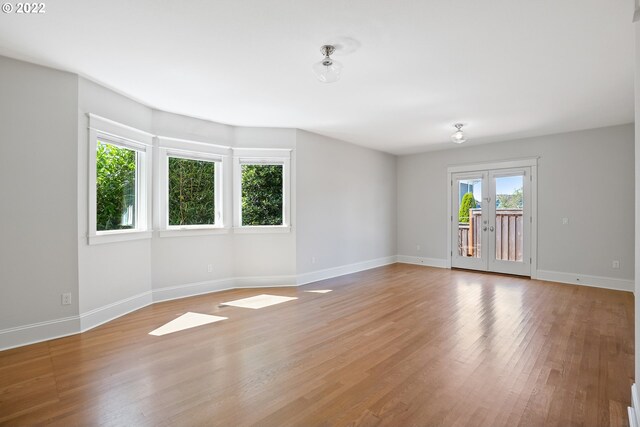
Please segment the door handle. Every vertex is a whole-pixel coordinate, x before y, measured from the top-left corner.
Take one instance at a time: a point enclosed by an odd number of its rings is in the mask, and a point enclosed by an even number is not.
[[[482,230],[485,231],[487,231],[487,226],[483,226]]]
[[[490,226],[489,229],[489,231],[493,232],[494,231],[494,227],[492,226]]]

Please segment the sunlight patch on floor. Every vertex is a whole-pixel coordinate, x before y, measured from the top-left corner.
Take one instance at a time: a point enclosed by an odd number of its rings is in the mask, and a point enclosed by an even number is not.
[[[228,319],[223,317],[191,312],[187,312],[179,317],[152,331],[148,335],[160,336],[204,325]]]
[[[318,293],[323,294],[333,291],[331,290],[308,290],[303,292],[307,292],[312,293]]]
[[[245,308],[258,309],[298,299],[297,297],[292,297],[278,296],[265,294],[261,294],[256,296],[222,303],[221,306],[232,306]]]

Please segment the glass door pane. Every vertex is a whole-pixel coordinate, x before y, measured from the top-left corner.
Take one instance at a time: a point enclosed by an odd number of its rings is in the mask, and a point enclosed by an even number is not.
[[[496,250],[495,255],[497,260],[523,262],[523,231],[524,185],[524,176],[519,175],[515,176],[495,177],[496,194],[495,201],[496,205],[495,220],[495,236]]]
[[[458,181],[458,196],[459,200],[458,219],[458,254],[463,257],[482,258],[482,235],[480,227],[482,216],[481,199],[482,201],[482,179],[462,179]]]
[[[487,227],[488,217],[483,214],[483,208],[486,209],[486,202],[483,206],[483,202],[486,198],[488,177],[488,172],[479,172],[475,173],[457,174],[452,175],[452,206],[451,229],[451,246],[452,266],[458,268],[486,270],[488,259],[488,252],[486,247],[487,237]]]
[[[529,276],[531,271],[530,252],[531,208],[530,203],[530,168],[520,168],[522,169],[494,170],[489,172],[489,196],[492,201],[486,216],[490,219],[489,228],[489,240],[491,247],[487,249],[490,253],[488,265],[489,271]]]

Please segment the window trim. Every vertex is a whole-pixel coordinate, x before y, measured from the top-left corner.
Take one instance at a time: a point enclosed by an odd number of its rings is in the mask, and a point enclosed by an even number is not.
[[[233,148],[234,155],[233,180],[234,210],[234,233],[286,233],[291,231],[291,219],[290,215],[291,209],[290,171],[291,155],[291,149],[255,149]],[[242,166],[247,164],[252,165],[283,165],[283,225],[242,225]]]
[[[204,142],[155,135],[88,112],[89,131],[88,168],[88,223],[87,241],[89,245],[152,238],[154,229],[158,229],[160,237],[191,236],[228,233],[233,228],[234,233],[287,233],[291,231],[291,149],[279,148],[236,148]],[[139,153],[136,171],[136,229],[97,231],[97,189],[96,162],[97,144],[99,139],[117,146],[135,150]],[[220,225],[212,226],[207,224],[186,226],[168,226],[168,160],[170,156],[202,160],[211,160],[219,162],[216,168],[216,203],[220,218]],[[241,226],[241,164],[270,164],[283,165],[283,225],[273,226]]]
[[[164,237],[194,236],[216,234],[224,234],[229,232],[225,212],[226,201],[225,192],[225,172],[228,161],[229,148],[227,147],[186,140],[164,137],[157,137],[159,151],[158,174],[158,201],[157,208],[159,236]],[[175,225],[169,225],[169,157],[215,162],[215,186],[214,190],[215,196],[216,216],[214,224]]]
[[[151,222],[151,195],[150,186],[152,174],[152,135],[89,113],[89,163],[88,172],[89,176],[88,225],[87,241],[89,245],[141,239],[148,239],[152,237]],[[99,140],[116,146],[137,151],[136,178],[136,228],[130,229],[97,231],[97,146]]]

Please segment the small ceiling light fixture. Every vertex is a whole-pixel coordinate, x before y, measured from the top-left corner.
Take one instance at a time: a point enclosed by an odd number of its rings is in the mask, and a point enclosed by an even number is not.
[[[467,141],[467,139],[462,130],[463,124],[459,123],[457,123],[453,126],[458,130],[451,135],[451,139],[454,143],[461,144]]]
[[[335,52],[335,46],[331,45],[323,45],[320,50],[325,57],[322,61],[315,63],[312,68],[320,82],[326,83],[330,83],[338,81],[343,67],[341,63],[332,59],[330,56]]]

